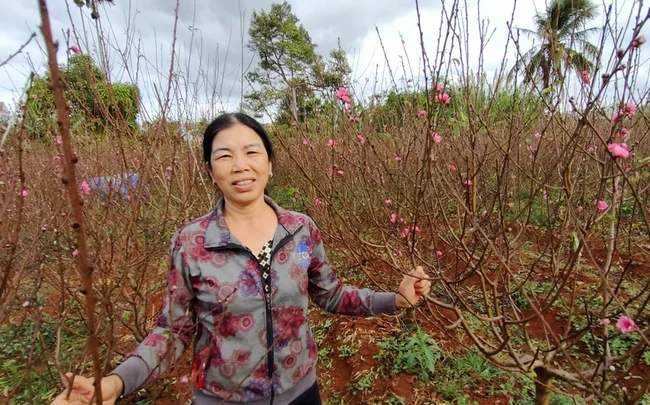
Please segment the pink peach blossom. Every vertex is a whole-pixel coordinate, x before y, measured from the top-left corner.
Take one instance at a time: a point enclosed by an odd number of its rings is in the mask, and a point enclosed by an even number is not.
[[[349,100],[350,95],[348,91],[344,87],[340,87],[335,93],[335,98],[341,100],[345,102],[344,98],[348,98]]]
[[[426,117],[427,113],[425,110],[420,110],[418,113],[418,118],[422,118]]]
[[[606,210],[609,206],[607,202],[602,200],[598,200],[596,203],[596,207],[600,210],[602,211]]]
[[[397,217],[396,213],[392,213],[390,218],[390,222],[395,223],[397,219]]]
[[[617,328],[622,332],[620,333],[626,334],[632,332],[635,328],[635,323],[630,317],[626,316],[621,316],[618,320],[616,324]]]
[[[392,200],[388,199],[384,201],[385,206],[386,205],[390,205],[392,202]]]
[[[441,93],[437,95],[436,94],[435,101],[444,104],[449,104],[450,100],[450,96],[446,93]]]
[[[435,143],[440,143],[442,139],[442,138],[438,133],[434,132],[432,135]]]
[[[455,165],[449,165],[450,172],[451,171],[456,171],[457,169]]]
[[[76,249],[72,252],[72,256],[75,257],[77,257],[79,254],[78,250]]]
[[[587,70],[583,70],[585,71],[582,71],[580,77],[582,82],[586,85],[590,85],[591,83],[591,79],[588,71]]]
[[[601,319],[599,323],[601,324],[599,325],[606,326],[610,325],[611,322],[610,321],[608,318],[604,318],[602,319]]]
[[[409,235],[410,231],[410,229],[409,228],[405,228],[401,231],[401,235],[404,239],[405,238]]]
[[[81,190],[84,195],[88,195],[90,191],[90,187],[85,180],[84,180],[80,186]]]
[[[58,144],[62,144],[62,139],[61,135],[57,135],[55,138],[56,143]]]
[[[361,135],[357,135],[357,138],[360,143],[363,144],[365,141],[364,137]]]
[[[343,170],[339,170],[337,173],[342,176],[344,175],[344,171]]]
[[[23,197],[27,197],[29,195],[29,191],[28,193],[27,189],[23,189],[21,193],[22,198]]]
[[[632,43],[632,47],[637,48],[642,45],[646,42],[646,38],[645,35],[640,35],[640,36],[634,39]]]
[[[399,162],[403,159],[399,156],[397,156],[393,159],[397,162]]]
[[[317,206],[321,206],[323,204],[322,201],[317,198],[314,201],[314,205]]]
[[[613,143],[608,145],[608,149],[613,156],[619,158],[626,158],[629,156],[629,152],[626,143]]]
[[[439,257],[443,256],[443,252],[439,250],[436,251],[436,256]]]

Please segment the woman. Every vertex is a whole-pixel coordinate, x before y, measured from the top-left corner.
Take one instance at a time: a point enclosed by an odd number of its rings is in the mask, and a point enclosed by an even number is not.
[[[104,404],[113,404],[120,395],[128,395],[166,370],[191,342],[194,346],[194,364],[192,374],[194,404],[274,404],[279,405],[320,404],[315,368],[318,352],[307,318],[308,295],[318,305],[328,311],[351,315],[370,316],[412,306],[430,292],[430,283],[420,267],[403,278],[398,293],[386,293],[346,286],[339,282],[327,260],[318,228],[307,215],[285,210],[265,195],[264,191],[273,169],[273,149],[265,130],[258,122],[244,114],[222,114],[206,128],[203,144],[204,159],[212,179],[223,195],[212,212],[183,226],[172,238],[167,297],[156,326],[138,348],[101,383]],[[92,379],[76,376],[69,401],[64,391],[52,404],[89,404],[93,394]]]

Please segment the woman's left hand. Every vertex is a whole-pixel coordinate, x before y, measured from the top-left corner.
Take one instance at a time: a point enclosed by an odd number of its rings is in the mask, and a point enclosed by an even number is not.
[[[417,266],[416,269],[412,270],[409,274],[405,275],[399,286],[395,301],[395,305],[397,309],[405,308],[409,308],[415,305],[424,297],[429,294],[431,287],[431,282],[427,279],[428,277],[421,266]]]

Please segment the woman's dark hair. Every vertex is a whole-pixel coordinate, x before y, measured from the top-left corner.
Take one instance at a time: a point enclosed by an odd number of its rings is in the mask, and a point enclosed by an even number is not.
[[[245,125],[255,131],[262,140],[263,144],[268,156],[270,162],[274,162],[274,155],[273,148],[267,133],[261,124],[253,118],[243,113],[226,113],[217,117],[206,129],[204,133],[203,144],[203,150],[204,160],[209,166],[211,161],[212,144],[214,139],[219,132],[225,129],[227,129],[238,123]]]

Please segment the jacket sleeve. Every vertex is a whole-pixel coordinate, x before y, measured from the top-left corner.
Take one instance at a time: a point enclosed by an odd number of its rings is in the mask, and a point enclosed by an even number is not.
[[[311,218],[308,222],[309,226],[311,247],[311,262],[308,270],[309,284],[309,293],[313,301],[326,311],[349,315],[370,316],[395,311],[395,293],[377,292],[370,289],[361,289],[341,283],[330,265],[326,255],[320,232]]]
[[[124,361],[111,373],[119,376],[124,383],[123,395],[127,395],[140,388],[146,381],[154,379],[169,369],[172,364],[184,351],[194,337],[195,325],[193,312],[194,295],[186,267],[185,255],[179,236],[180,230],[172,239],[170,250],[170,266],[167,278],[167,288],[163,306],[155,327],[135,350],[126,356]]]

